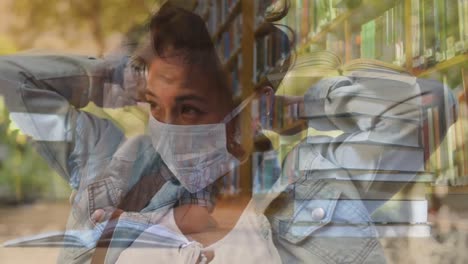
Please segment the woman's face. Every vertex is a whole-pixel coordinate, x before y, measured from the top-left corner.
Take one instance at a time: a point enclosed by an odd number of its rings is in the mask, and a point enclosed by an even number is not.
[[[222,92],[225,87],[214,87],[212,80],[199,66],[191,66],[185,63],[181,57],[172,57],[170,58],[155,58],[151,64],[149,70],[145,98],[151,107],[151,114],[159,121],[165,123],[179,125],[192,125],[218,123],[228,114],[229,110],[227,100],[227,92],[225,97]]]

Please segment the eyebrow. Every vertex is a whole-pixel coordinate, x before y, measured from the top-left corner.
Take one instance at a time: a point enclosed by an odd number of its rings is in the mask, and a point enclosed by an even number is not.
[[[188,100],[194,100],[199,101],[203,103],[206,102],[206,99],[200,96],[193,94],[189,94],[185,95],[177,96],[175,100],[178,102]]]
[[[147,95],[147,94],[153,97],[157,98],[157,97],[151,90],[147,89],[145,89],[145,95]]]
[[[195,94],[188,94],[184,95],[176,96],[175,101],[178,102],[189,100],[193,100],[198,101],[204,103],[206,102],[206,99],[203,97],[199,96]],[[150,90],[148,89],[146,89],[145,93],[157,99],[160,98]]]
[[[156,76],[162,79],[166,82],[168,83],[172,83],[174,79],[175,78],[171,78],[170,76],[160,73],[156,73]]]

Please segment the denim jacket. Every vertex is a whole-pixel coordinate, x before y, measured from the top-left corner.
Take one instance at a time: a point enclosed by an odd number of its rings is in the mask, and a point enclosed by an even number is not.
[[[453,98],[439,83],[379,71],[368,73],[325,79],[310,88],[306,94],[302,116],[308,119],[309,128],[324,131],[339,130],[342,134],[336,137],[310,135],[292,150],[283,163],[281,177],[267,195],[254,197],[258,210],[266,215],[269,221],[261,232],[272,237],[283,261],[289,263],[384,263],[385,259],[378,240],[379,234],[374,225],[370,214],[379,206],[367,204],[365,198],[371,193],[380,193],[389,199],[405,182],[394,190],[386,190],[385,181],[374,179],[390,177],[389,171],[402,170],[414,177],[424,169],[424,152],[421,143],[421,127],[424,120],[424,105],[422,97],[431,94],[439,106],[449,101],[450,106],[455,105]],[[134,238],[172,208],[184,194],[185,190],[172,179],[169,172],[151,146],[149,138],[145,135],[128,139],[110,122],[77,110],[91,101],[102,106],[114,101],[113,108],[131,103],[131,92],[105,81],[110,72],[95,58],[63,56],[16,56],[0,58],[0,79],[2,95],[6,96],[6,102],[14,120],[20,128],[38,142],[38,150],[50,164],[78,190],[67,229],[91,232],[82,238],[87,241],[83,248],[67,248],[60,256],[61,262],[80,263],[89,261],[96,241],[107,222],[96,225],[89,219],[93,211],[99,208],[114,208],[122,197],[142,176],[158,172],[168,179],[146,208],[139,212],[124,213],[120,218],[106,260],[110,264],[117,259],[119,252],[129,243],[120,241],[119,237]],[[51,133],[45,129],[25,125],[23,113],[34,113],[27,116],[40,124],[38,118],[49,115],[56,116],[50,127],[60,132]],[[108,93],[118,99],[106,98]],[[447,126],[455,120],[446,120]],[[366,180],[355,180],[362,176]]]
[[[264,213],[269,221],[262,226],[260,232],[265,238],[272,237],[283,263],[386,263],[385,255],[378,239],[386,236],[377,229],[372,213],[402,188],[424,171],[424,148],[420,140],[425,106],[422,97],[428,95],[438,100],[432,104],[441,105],[446,102],[455,107],[454,99],[438,82],[420,80],[407,76],[365,73],[361,75],[326,79],[311,87],[305,96],[304,116],[309,120],[309,127],[324,130],[338,130],[342,132],[339,136],[331,137],[310,135],[292,149],[283,163],[281,176],[271,190],[265,195],[254,195],[255,206],[260,213]],[[388,185],[390,178],[395,176],[395,171],[406,172],[406,180]],[[341,113],[352,113],[356,115],[346,116]],[[444,100],[443,93],[447,93],[448,98]],[[447,120],[447,126],[455,120]],[[380,197],[378,201],[373,200],[376,196]],[[376,108],[376,101],[381,110]]]
[[[265,213],[270,221],[275,242],[284,263],[386,263],[385,256],[378,239],[386,235],[373,223],[377,221],[372,213],[388,200],[408,183],[413,181],[424,171],[425,147],[422,143],[422,127],[426,120],[425,112],[429,105],[436,105],[441,109],[454,109],[456,104],[452,94],[438,82],[418,79],[413,77],[394,73],[369,70],[365,72],[355,72],[349,76],[324,79],[309,89],[305,96],[303,116],[308,119],[309,128],[324,131],[339,130],[341,135],[334,137],[311,135],[304,140],[289,153],[283,165],[283,173],[276,187],[276,194],[262,202],[266,208]],[[446,117],[441,126],[441,139],[450,125],[455,121],[455,117],[442,110],[440,115]],[[390,179],[405,172],[405,178],[396,183]],[[433,100],[429,104],[427,97]]]

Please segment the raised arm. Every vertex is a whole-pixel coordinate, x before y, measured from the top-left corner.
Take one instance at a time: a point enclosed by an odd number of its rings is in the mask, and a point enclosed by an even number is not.
[[[38,150],[48,163],[64,177],[69,180],[74,188],[78,188],[81,171],[90,155],[97,159],[104,159],[109,157],[123,138],[123,134],[109,121],[100,119],[92,115],[78,110],[92,102],[99,106],[109,106],[112,101],[117,105],[124,105],[124,92],[118,93],[118,89],[123,89],[118,84],[112,83],[116,73],[115,68],[109,67],[109,63],[99,59],[75,56],[41,55],[0,56],[0,95],[4,97],[11,118],[21,130],[25,134],[29,136],[37,142]]]
[[[338,130],[343,133],[335,138],[329,138],[318,140],[327,144],[327,151],[319,151],[337,166],[344,169],[379,170],[395,170],[417,172],[424,170],[424,147],[421,140],[423,123],[427,121],[424,114],[427,108],[436,105],[442,110],[447,109],[452,109],[456,106],[452,94],[441,84],[434,81],[419,80],[411,76],[393,73],[374,71],[352,73],[349,77],[341,77],[324,80],[310,89],[305,98],[305,115],[308,119],[309,127],[321,130]],[[441,127],[440,138],[444,137],[446,131],[456,118],[452,112],[441,111],[440,115],[445,117],[446,122]],[[308,143],[319,143],[316,138],[310,138]],[[450,104],[445,108],[444,103]]]

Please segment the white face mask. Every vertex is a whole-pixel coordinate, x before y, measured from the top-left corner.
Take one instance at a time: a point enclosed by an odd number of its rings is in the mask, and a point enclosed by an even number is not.
[[[175,125],[163,123],[157,120],[150,114],[148,126],[149,133],[154,147],[170,170],[178,180],[189,192],[194,193],[201,190],[240,164],[240,163],[227,149],[226,128],[226,124],[242,111],[249,102],[253,99],[254,94],[245,100],[224,119],[222,123],[199,125]]]

